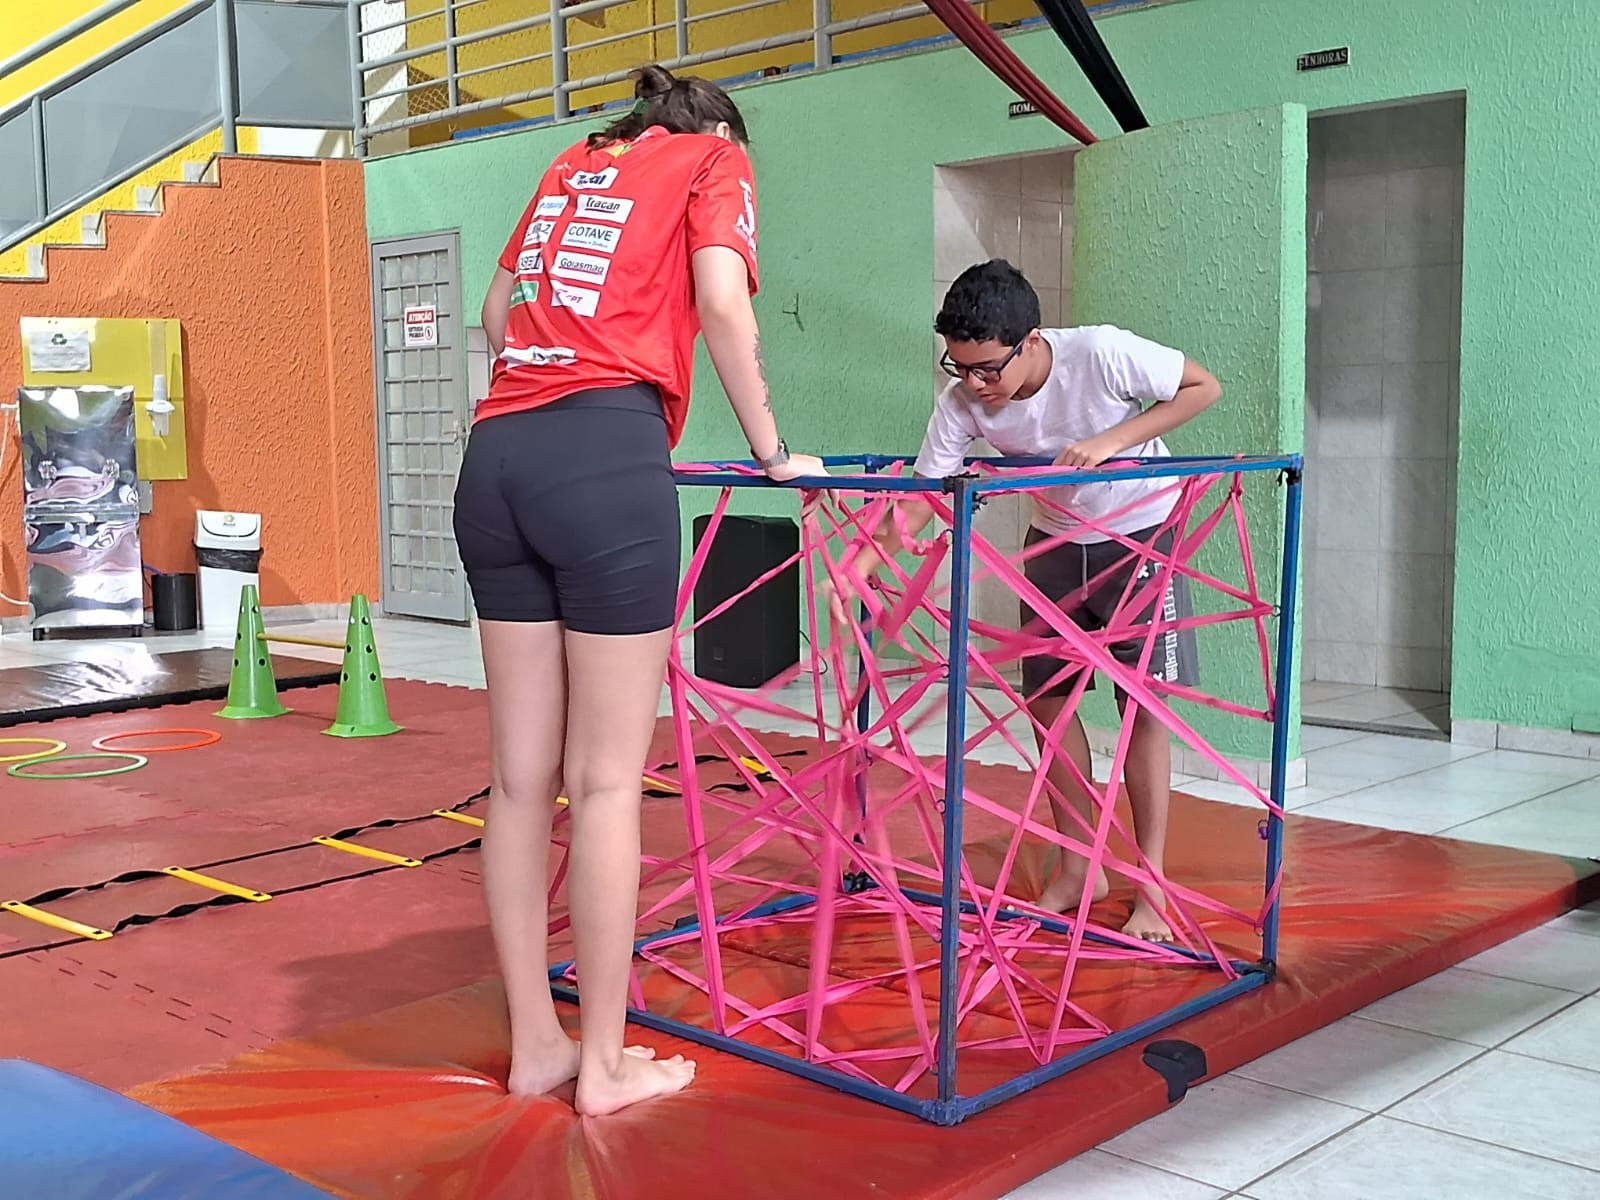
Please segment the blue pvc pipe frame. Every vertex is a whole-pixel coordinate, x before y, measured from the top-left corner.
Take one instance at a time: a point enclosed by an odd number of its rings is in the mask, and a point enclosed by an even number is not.
[[[1278,612],[1270,797],[1281,810],[1285,798],[1291,686],[1295,677],[1294,634],[1300,551],[1303,457],[1179,457],[1120,460],[1092,471],[1063,469],[1010,480],[969,474],[942,480],[877,474],[884,468],[915,457],[865,454],[823,457],[830,471],[855,467],[858,472],[774,484],[763,475],[730,470],[677,474],[679,486],[824,489],[874,492],[941,493],[952,497],[953,520],[944,820],[944,847],[961,846],[964,810],[965,757],[948,749],[965,744],[968,618],[972,519],[979,496],[1071,483],[1242,473],[1278,473],[1287,485]],[[964,1097],[957,1089],[956,1009],[959,915],[972,907],[961,899],[959,873],[945,870],[939,895],[905,890],[908,897],[939,905],[941,912],[940,1004],[935,1099],[920,1099],[795,1057],[632,1007],[628,1018],[638,1024],[778,1069],[947,1127],[1271,982],[1276,973],[1281,901],[1275,894],[1263,919],[1261,960],[1233,963],[1240,975],[1209,992],[976,1094]],[[1283,821],[1271,812],[1267,817],[1265,889],[1271,889],[1283,866]],[[719,918],[716,925],[795,910],[816,902],[813,895],[795,894]],[[968,457],[968,465],[1039,468],[1052,465],[1048,458]],[[549,976],[555,996],[577,1004],[578,992],[559,981],[575,965],[569,961],[551,965]],[[700,928],[697,918],[638,940],[635,951]],[[870,716],[864,696],[857,714],[858,727],[865,728]],[[1040,920],[1046,929],[1070,934],[1069,923]],[[723,460],[704,465],[750,468],[749,461]]]

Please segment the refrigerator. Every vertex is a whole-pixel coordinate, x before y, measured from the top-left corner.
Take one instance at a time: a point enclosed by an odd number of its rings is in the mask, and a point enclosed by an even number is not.
[[[133,387],[23,387],[17,392],[23,461],[23,517],[33,635],[37,639],[56,631],[92,630],[142,632],[144,607],[135,439]]]

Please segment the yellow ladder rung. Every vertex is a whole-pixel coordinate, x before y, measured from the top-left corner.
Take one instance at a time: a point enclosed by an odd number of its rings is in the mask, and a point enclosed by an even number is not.
[[[483,827],[485,823],[484,819],[466,814],[449,810],[440,809],[433,811],[432,815],[475,827]]]
[[[270,894],[247,888],[179,867],[167,867],[162,869],[165,874],[210,890],[259,903],[272,899]]]
[[[111,932],[65,918],[17,901],[0,902],[0,908],[41,924],[92,940],[105,940],[114,936]]]
[[[768,768],[758,761],[748,757],[742,756],[739,761],[748,768],[759,776],[771,777],[771,773]]]
[[[418,867],[422,865],[420,860],[395,854],[329,837],[315,837],[314,843],[345,852],[405,867]]]
[[[668,780],[647,773],[643,778],[644,786],[648,789],[660,790],[680,795],[682,794],[682,788]]]

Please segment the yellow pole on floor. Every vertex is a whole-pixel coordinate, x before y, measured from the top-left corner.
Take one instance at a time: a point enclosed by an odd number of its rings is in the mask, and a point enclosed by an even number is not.
[[[342,650],[346,649],[345,642],[270,633],[263,632],[257,635],[261,641],[295,644]]]

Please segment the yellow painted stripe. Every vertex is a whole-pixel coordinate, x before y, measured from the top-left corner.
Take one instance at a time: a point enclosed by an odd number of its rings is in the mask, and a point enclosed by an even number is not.
[[[202,874],[178,867],[163,868],[163,873],[210,890],[256,902],[264,902],[271,899],[270,894],[236,885]]]
[[[105,940],[114,936],[111,932],[71,920],[45,911],[17,901],[0,902],[0,908],[41,924],[93,940]]]
[[[385,851],[359,845],[330,837],[318,837],[313,839],[314,843],[345,852],[401,866],[416,867],[422,865],[420,860],[390,853]]]

